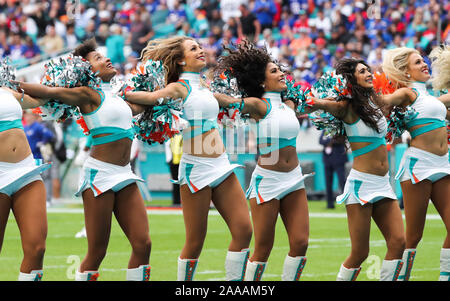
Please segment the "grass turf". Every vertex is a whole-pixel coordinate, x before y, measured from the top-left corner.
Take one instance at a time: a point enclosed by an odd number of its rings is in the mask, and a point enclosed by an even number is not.
[[[340,265],[350,252],[350,243],[344,206],[337,206],[335,210],[325,209],[325,202],[311,200],[309,204],[310,212],[310,240],[307,255],[308,261],[302,275],[302,281],[334,281]],[[86,238],[75,238],[74,236],[83,226],[83,215],[80,208],[72,213],[48,211],[48,233],[44,263],[44,281],[73,281],[75,270],[87,251]],[[152,269],[151,280],[156,281],[176,280],[177,258],[184,243],[184,224],[180,210],[157,210],[149,212],[150,233],[152,241],[152,250],[150,261]],[[230,237],[226,224],[213,208],[209,217],[208,232],[196,274],[196,280],[225,280],[224,262]],[[439,254],[445,235],[445,227],[431,204],[427,213],[432,216],[427,220],[423,238],[418,247],[411,279],[420,281],[437,280],[439,276]],[[126,268],[131,250],[128,242],[114,218],[107,254],[100,268],[100,281],[114,280],[125,280]],[[0,257],[0,281],[16,280],[22,257],[22,252],[19,232],[12,214],[10,214]],[[372,222],[369,258],[363,264],[358,280],[378,280],[379,271],[386,249],[385,242],[376,225]],[[287,236],[281,220],[278,220],[275,243],[262,280],[277,281],[281,279],[282,267],[288,248]],[[169,205],[169,201],[163,201],[152,205]],[[254,241],[250,244],[252,250]]]

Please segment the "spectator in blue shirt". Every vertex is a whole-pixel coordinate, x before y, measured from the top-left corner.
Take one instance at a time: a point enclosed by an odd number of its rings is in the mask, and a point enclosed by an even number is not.
[[[256,16],[261,25],[261,30],[264,30],[266,28],[272,28],[272,24],[273,18],[277,11],[277,9],[273,1],[274,0],[256,0],[254,6],[253,11],[252,11]]]
[[[24,130],[28,140],[34,159],[43,159],[41,152],[40,147],[46,144],[51,142],[54,138],[53,133],[47,128],[39,122],[39,115],[35,114],[31,112],[25,112],[24,116],[26,124],[24,127]]]

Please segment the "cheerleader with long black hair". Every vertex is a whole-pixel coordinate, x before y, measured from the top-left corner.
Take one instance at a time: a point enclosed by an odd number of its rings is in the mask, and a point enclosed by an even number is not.
[[[373,75],[369,66],[364,60],[345,58],[336,63],[336,74],[343,77],[350,95],[344,100],[339,101],[323,99],[315,99],[313,109],[322,109],[328,112],[341,121],[353,155],[353,166],[347,178],[343,194],[337,197],[337,203],[345,203],[346,207],[351,245],[351,250],[350,254],[341,265],[337,278],[338,281],[352,281],[356,279],[361,269],[361,265],[369,254],[370,231],[371,219],[375,221],[386,241],[387,251],[381,267],[380,280],[396,281],[403,265],[402,256],[405,244],[403,223],[401,211],[390,183],[387,147],[386,146],[387,122],[383,111],[385,107],[381,100],[375,92],[373,84]]]

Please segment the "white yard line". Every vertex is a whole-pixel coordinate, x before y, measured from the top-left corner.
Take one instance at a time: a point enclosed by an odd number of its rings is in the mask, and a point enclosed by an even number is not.
[[[147,209],[147,213],[150,215],[182,215],[182,209],[155,209]],[[47,211],[49,213],[64,213],[83,214],[83,209],[81,208],[48,208]],[[310,213],[309,216],[313,218],[347,218],[346,213]],[[437,214],[427,214],[427,219],[432,220],[439,220],[442,218]],[[209,215],[219,215],[218,210],[210,210]],[[403,217],[404,219],[404,214]]]

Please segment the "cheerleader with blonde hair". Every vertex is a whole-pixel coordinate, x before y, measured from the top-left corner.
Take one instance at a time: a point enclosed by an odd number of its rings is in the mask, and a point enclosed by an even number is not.
[[[150,61],[162,61],[166,74],[166,83],[165,87],[152,92],[146,91],[124,92],[124,96],[129,102],[149,106],[160,103],[162,99],[182,99],[183,107],[183,118],[189,122],[189,126],[183,130],[183,152],[179,167],[179,177],[176,183],[180,184],[180,193],[186,232],[186,238],[184,246],[178,259],[178,270],[177,279],[181,281],[194,280],[195,273],[207,231],[208,214],[210,207],[211,200],[225,221],[231,233],[231,239],[225,261],[226,280],[243,280],[248,257],[252,230],[248,208],[243,190],[234,172],[239,165],[230,163],[221,137],[218,130],[217,118],[219,113],[219,103],[212,93],[202,83],[200,73],[206,65],[205,54],[201,46],[192,38],[181,36],[150,41],[142,53],[142,64]]]
[[[448,104],[448,95],[443,95],[439,99],[428,93],[426,85],[430,78],[429,68],[418,50],[402,47],[386,51],[382,67],[385,73],[397,88],[395,92],[383,97],[384,102],[392,106],[411,107],[418,113],[413,119],[406,122],[406,127],[411,136],[410,147],[405,153],[396,177],[400,181],[403,195],[406,224],[406,248],[403,255],[404,264],[398,280],[408,280],[416,253],[416,248],[422,237],[425,224],[427,208],[430,198],[444,222],[447,232],[441,251],[440,260],[440,280],[450,280],[450,213],[450,168],[447,139],[447,131],[445,121]],[[435,87],[442,88],[445,76],[449,73],[440,75],[432,81]],[[440,59],[434,62],[434,66],[445,67],[439,63],[445,60],[438,55]]]

